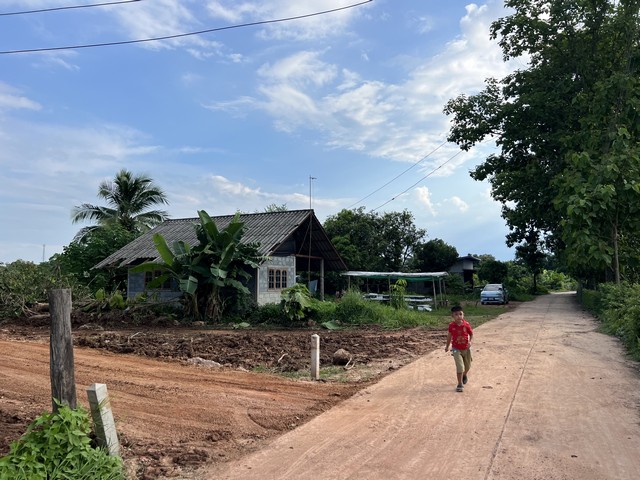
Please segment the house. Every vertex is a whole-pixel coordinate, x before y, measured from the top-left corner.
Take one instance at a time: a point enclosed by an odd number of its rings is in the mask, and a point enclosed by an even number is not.
[[[456,273],[462,276],[463,280],[465,284],[470,284],[473,288],[473,274],[477,271],[476,268],[477,264],[482,260],[469,254],[463,257],[459,257],[454,265],[449,269],[449,273]]]
[[[247,285],[255,301],[260,305],[279,302],[282,289],[292,286],[301,273],[309,271],[317,284],[320,297],[324,298],[324,276],[327,271],[345,271],[347,267],[329,239],[324,229],[312,210],[295,210],[291,211],[240,214],[239,220],[245,224],[245,231],[242,242],[259,244],[258,253],[269,258],[251,273],[252,277]],[[106,268],[129,267],[127,287],[127,298],[133,298],[137,295],[150,290],[146,286],[154,279],[151,272],[132,272],[130,268],[146,261],[161,261],[153,241],[154,234],[158,233],[163,236],[169,246],[180,239],[191,246],[198,245],[195,225],[199,223],[199,218],[170,219],[150,230],[97,264],[94,268]],[[169,283],[152,291],[162,299],[176,298],[179,294]],[[233,221],[234,215],[211,217],[218,229],[223,229]]]

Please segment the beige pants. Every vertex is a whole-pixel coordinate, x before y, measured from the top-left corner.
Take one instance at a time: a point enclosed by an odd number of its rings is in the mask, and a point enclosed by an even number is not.
[[[454,358],[456,366],[457,373],[461,373],[469,371],[471,365],[472,359],[471,350],[469,349],[462,350],[452,349],[452,354]]]

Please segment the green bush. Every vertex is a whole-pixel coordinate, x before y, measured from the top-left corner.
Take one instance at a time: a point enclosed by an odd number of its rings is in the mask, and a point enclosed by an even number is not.
[[[20,440],[12,442],[8,456],[0,458],[0,480],[125,480],[122,463],[119,457],[112,457],[103,449],[93,447],[89,436],[90,430],[89,418],[86,411],[80,407],[74,410],[65,405],[59,405],[57,413],[44,413],[34,420]]]
[[[374,307],[381,307],[381,305],[376,305],[375,302],[364,300],[360,292],[356,290],[351,290],[344,295],[336,305],[335,314],[336,320],[346,324],[359,324],[384,323],[384,316],[380,314],[380,310]]]
[[[259,306],[246,320],[253,324],[282,324],[286,322],[286,318],[281,303],[269,303]]]
[[[596,314],[601,321],[603,330],[607,333],[619,337],[629,353],[636,359],[640,359],[640,284],[624,283],[620,285],[606,284],[601,286],[600,293],[581,290],[580,295],[584,306]]]

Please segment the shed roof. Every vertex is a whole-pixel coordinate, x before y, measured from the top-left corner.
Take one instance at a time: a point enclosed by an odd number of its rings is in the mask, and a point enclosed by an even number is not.
[[[245,223],[245,232],[242,238],[243,243],[259,243],[259,254],[270,257],[290,238],[295,237],[300,256],[308,255],[325,258],[325,270],[335,271],[345,270],[346,266],[312,210],[293,210],[289,211],[240,214],[239,220]],[[169,245],[181,240],[192,246],[198,243],[195,226],[200,223],[199,217],[167,220],[112,254],[96,265],[95,268],[128,266],[150,260],[159,261],[160,257],[153,241],[153,234],[160,233]],[[235,215],[211,216],[218,229],[223,229],[231,223]],[[311,231],[311,248],[309,248],[309,226]]]
[[[448,272],[414,272],[410,273],[404,272],[379,272],[357,271],[348,271],[342,274],[348,276],[365,278],[376,279],[403,279],[409,282],[422,281],[432,281],[447,276]]]

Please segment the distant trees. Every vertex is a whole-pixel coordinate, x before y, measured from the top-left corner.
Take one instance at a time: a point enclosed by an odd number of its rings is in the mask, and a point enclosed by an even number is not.
[[[381,215],[375,212],[366,213],[363,206],[352,210],[344,209],[336,214],[327,218],[323,226],[328,236],[347,265],[350,270],[395,271],[406,271],[415,248],[419,244],[426,234],[426,230],[417,228],[414,223],[413,214],[406,210],[402,212],[388,212]]]
[[[456,247],[446,244],[442,239],[434,239],[425,243],[421,243],[416,246],[414,250],[414,255],[411,262],[412,270],[423,272],[433,272],[448,271],[455,263],[459,257]]]
[[[71,217],[73,224],[87,220],[96,221],[96,225],[82,228],[77,234],[73,241],[83,242],[89,232],[115,224],[119,225],[127,231],[140,234],[165,220],[169,217],[167,211],[154,209],[157,205],[168,204],[165,192],[148,176],[141,174],[136,175],[125,169],[121,169],[115,176],[114,180],[101,182],[98,189],[98,196],[106,201],[108,206],[102,206],[85,203],[73,208]]]

